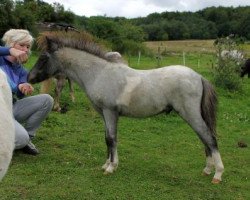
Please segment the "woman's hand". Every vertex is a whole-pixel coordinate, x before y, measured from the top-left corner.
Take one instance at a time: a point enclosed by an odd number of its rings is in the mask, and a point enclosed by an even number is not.
[[[22,64],[20,63],[26,63],[28,59],[28,56],[26,52],[15,48],[13,47],[8,51],[10,51],[10,55],[16,58],[18,62],[18,63]]]
[[[26,95],[31,95],[34,90],[34,89],[31,84],[27,83],[21,83],[23,84],[19,84],[18,87],[21,92]]]

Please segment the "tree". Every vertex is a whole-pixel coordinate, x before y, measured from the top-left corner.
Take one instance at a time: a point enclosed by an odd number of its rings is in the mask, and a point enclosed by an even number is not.
[[[39,0],[37,1],[38,9],[36,13],[36,21],[39,22],[53,22],[54,18],[53,20],[54,14],[54,8],[49,4]]]
[[[65,11],[63,5],[59,3],[53,3],[53,7],[54,11],[53,16],[52,18],[53,22],[64,22],[69,24],[73,24],[74,22],[75,17],[74,13],[69,10]]]
[[[87,22],[86,25],[86,30],[97,37],[102,39],[108,41],[112,50],[119,51],[120,53],[124,53],[125,51],[133,48],[143,41],[145,36],[144,32],[140,27],[133,25],[130,21],[123,18],[110,18],[101,16],[97,16],[95,17],[91,17],[86,21],[83,23]]]
[[[239,33],[239,35],[242,36],[247,37],[245,38],[250,39],[250,10],[244,12],[244,16],[240,23],[239,24],[239,29],[238,27]]]
[[[184,22],[176,20],[171,20],[166,26],[165,28],[164,26],[164,30],[168,33],[169,37],[169,39],[174,40],[184,39],[189,38],[189,33],[187,25]]]
[[[13,14],[14,6],[14,2],[11,0],[1,0],[0,7],[0,36],[2,39],[2,36],[5,32],[11,28],[16,26],[16,20]]]
[[[31,9],[35,10],[37,9],[36,4],[37,3],[33,0],[29,0],[31,1],[17,1],[15,7],[14,13],[13,14],[17,22],[16,26],[13,28],[20,28],[30,30],[31,32],[35,32],[35,19],[36,19],[32,12],[30,12]]]

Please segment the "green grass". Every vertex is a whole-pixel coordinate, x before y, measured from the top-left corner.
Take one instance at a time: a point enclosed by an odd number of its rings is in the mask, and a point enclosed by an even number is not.
[[[211,53],[214,52],[214,40],[175,40],[177,41],[172,40],[171,41],[145,42],[146,45],[155,52],[158,52],[160,49],[160,52],[164,51],[171,52],[197,52],[195,53],[203,52],[207,52]]]
[[[28,199],[33,200],[68,200],[77,199],[110,200],[114,199],[125,200],[177,199],[204,200],[212,199],[231,200],[245,200],[250,199],[250,165],[250,79],[243,78],[243,91],[233,93],[217,88],[219,101],[218,120],[218,140],[221,154],[225,167],[225,171],[222,183],[218,185],[211,184],[212,176],[206,177],[201,175],[205,162],[204,149],[198,138],[189,126],[175,113],[143,119],[120,118],[118,132],[119,167],[115,174],[104,176],[100,166],[105,163],[106,147],[104,140],[104,126],[101,118],[94,110],[83,92],[75,84],[76,103],[71,103],[67,86],[62,95],[62,104],[69,103],[69,111],[65,114],[52,112],[40,128],[34,141],[42,154],[35,157],[26,155],[15,151],[8,173],[0,185],[0,200]],[[212,81],[211,68],[212,55],[208,54],[186,54],[186,64]],[[138,66],[136,58],[131,58],[130,63],[134,68],[147,69],[157,67],[157,60],[143,57]],[[162,59],[161,66],[172,64],[183,64],[182,55],[169,55]],[[239,148],[237,144],[240,140],[248,144],[248,148]],[[37,57],[33,56],[28,64],[30,67],[35,61]],[[37,93],[40,85],[35,85]]]

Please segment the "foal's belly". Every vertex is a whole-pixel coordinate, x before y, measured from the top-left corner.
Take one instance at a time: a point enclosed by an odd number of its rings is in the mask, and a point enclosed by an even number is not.
[[[120,115],[134,117],[145,117],[152,116],[158,114],[162,112],[166,109],[165,102],[164,104],[160,104],[153,101],[151,101],[145,97],[143,99],[143,96],[140,100],[134,101],[132,98],[131,101],[124,103],[117,104],[118,112],[119,110]]]
[[[160,86],[161,86],[160,82],[156,83],[158,87],[153,87],[152,82],[158,82],[156,81],[148,81],[138,76],[139,77],[126,77],[126,85],[123,86],[123,90],[121,90],[119,95],[117,96],[116,103],[118,109],[121,115],[135,117],[145,117],[155,115],[165,110],[166,105],[167,101],[164,94],[166,92],[166,88],[164,91]]]

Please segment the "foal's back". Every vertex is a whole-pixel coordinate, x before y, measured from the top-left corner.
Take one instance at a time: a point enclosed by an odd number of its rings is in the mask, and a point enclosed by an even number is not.
[[[191,100],[196,103],[201,101],[202,93],[202,87],[201,76],[191,69],[184,66],[170,66],[151,70],[133,70],[135,69],[121,67],[122,75],[114,82],[110,82],[108,88],[113,88],[112,91],[118,91],[113,94],[116,106],[122,115],[138,117],[144,117],[154,115],[163,112],[171,106],[177,110],[184,105],[185,101]],[[110,99],[112,95],[108,95],[106,99]],[[104,81],[100,79],[100,83]]]

